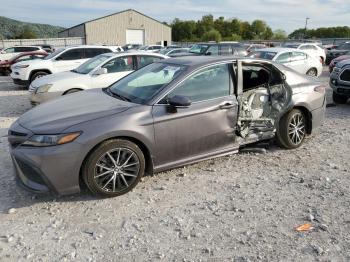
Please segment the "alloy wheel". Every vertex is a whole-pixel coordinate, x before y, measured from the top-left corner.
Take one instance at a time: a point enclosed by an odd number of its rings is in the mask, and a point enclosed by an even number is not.
[[[304,116],[300,113],[295,113],[292,117],[289,124],[288,129],[288,133],[290,141],[295,145],[299,145],[303,140],[305,136],[306,131],[305,124],[305,120]]]
[[[101,190],[109,193],[114,192],[112,193],[123,191],[132,185],[135,181],[137,179],[140,168],[140,162],[135,152],[129,149],[125,148],[117,148],[112,150],[108,151],[100,157],[95,166],[94,178],[95,182]]]

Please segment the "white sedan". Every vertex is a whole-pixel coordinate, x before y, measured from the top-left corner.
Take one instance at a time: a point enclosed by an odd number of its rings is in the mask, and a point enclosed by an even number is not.
[[[99,55],[87,61],[74,70],[48,75],[34,80],[29,87],[30,97],[32,105],[36,105],[61,96],[72,93],[88,89],[107,87],[125,76],[136,70],[149,64],[169,57],[159,54],[135,51],[136,52],[107,53]]]
[[[291,68],[300,73],[312,76],[317,77],[321,75],[323,69],[321,61],[305,52],[299,50],[288,48],[266,48],[250,53],[248,57],[265,59],[272,60]]]

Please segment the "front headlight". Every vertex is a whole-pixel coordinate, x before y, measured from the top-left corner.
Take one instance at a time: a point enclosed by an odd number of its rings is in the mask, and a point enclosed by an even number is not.
[[[80,136],[82,132],[75,132],[73,133],[57,135],[34,135],[31,137],[25,142],[22,145],[26,146],[41,147],[60,145],[72,142],[73,141],[79,136]]]
[[[30,66],[28,65],[14,65],[13,67],[16,69],[26,68]]]
[[[41,86],[40,86],[36,89],[36,93],[44,93],[48,92],[48,91],[52,86],[54,84],[46,84]]]

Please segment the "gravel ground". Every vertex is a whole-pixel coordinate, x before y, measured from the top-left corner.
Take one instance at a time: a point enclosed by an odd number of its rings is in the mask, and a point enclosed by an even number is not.
[[[113,199],[101,199],[93,197],[86,193],[57,199],[49,195],[34,195],[18,187],[15,183],[6,137],[0,138],[0,261],[222,261],[350,261],[350,171],[350,120],[350,104],[327,108],[326,120],[318,135],[309,138],[301,148],[289,151],[283,150],[272,144],[264,154],[243,153],[208,161],[147,177],[129,194]],[[6,135],[9,125],[30,107],[27,97],[27,92],[12,84],[9,78],[0,77],[0,137]],[[297,232],[296,227],[309,222],[314,228],[307,232]],[[322,80],[328,82],[328,76],[325,70]]]

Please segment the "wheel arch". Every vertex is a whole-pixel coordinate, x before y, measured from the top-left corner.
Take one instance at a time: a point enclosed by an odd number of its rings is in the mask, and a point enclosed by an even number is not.
[[[298,109],[303,113],[306,118],[306,130],[307,134],[311,134],[312,132],[312,115],[308,108],[302,105],[296,105],[290,110],[294,109]]]
[[[53,74],[52,73],[49,69],[35,69],[31,71],[29,77],[29,81],[35,73],[40,72],[45,72],[49,74]]]
[[[66,95],[69,91],[74,90],[84,91],[85,89],[81,87],[75,87],[68,89],[64,91],[62,95]]]
[[[79,181],[80,187],[81,188],[85,187],[85,185],[82,178],[82,169],[87,159],[94,150],[101,144],[107,141],[111,140],[120,139],[124,139],[132,142],[136,144],[140,149],[143,153],[145,158],[145,174],[152,174],[154,169],[153,158],[152,158],[150,149],[141,140],[131,136],[126,136],[120,135],[122,136],[113,136],[105,139],[101,141],[91,148],[85,156],[80,167],[79,177]]]

